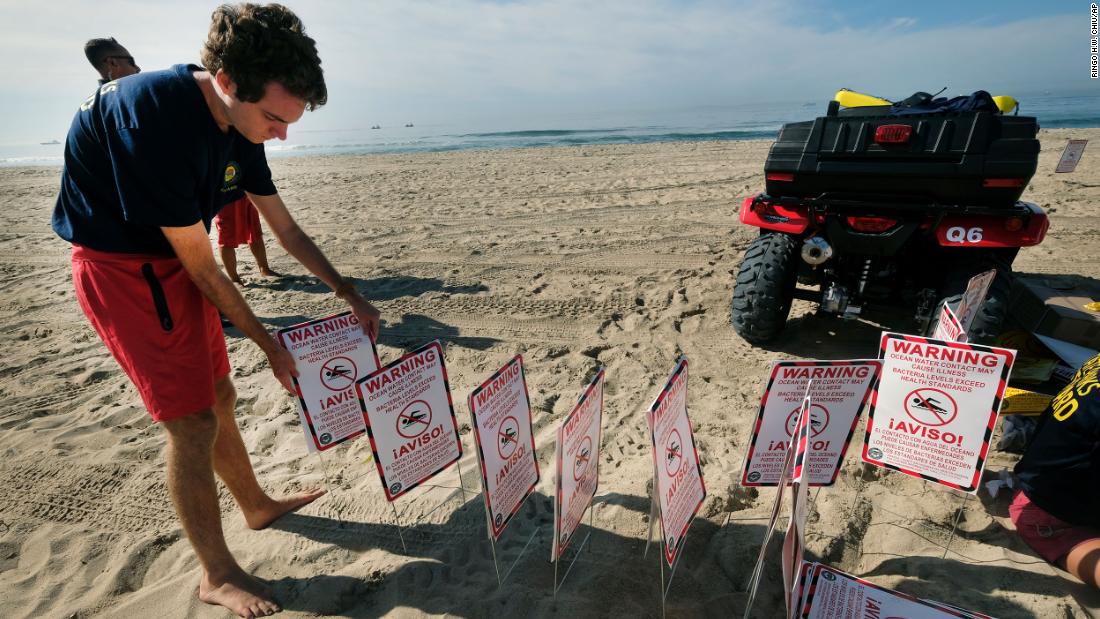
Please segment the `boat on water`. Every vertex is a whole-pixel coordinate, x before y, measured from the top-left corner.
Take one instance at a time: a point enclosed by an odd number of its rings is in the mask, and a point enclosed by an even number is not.
[[[45,142],[40,142],[40,145],[59,145],[62,143],[56,139]]]

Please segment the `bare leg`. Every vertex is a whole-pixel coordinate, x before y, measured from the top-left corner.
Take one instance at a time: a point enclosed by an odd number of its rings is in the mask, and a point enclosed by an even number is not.
[[[218,429],[213,452],[214,469],[231,492],[242,511],[247,525],[256,530],[265,528],[281,516],[315,500],[324,494],[324,490],[312,490],[292,495],[279,499],[274,499],[267,495],[258,483],[235,419],[236,391],[228,374],[215,383],[216,400],[214,409],[218,420]]]
[[[203,571],[199,586],[199,598],[206,603],[223,606],[240,616],[249,618],[269,615],[281,611],[280,607],[253,578],[241,569],[228,549],[223,533],[213,470],[213,447],[218,430],[217,418],[211,409],[163,423],[168,436],[166,452],[168,489],[183,529],[194,549]]]
[[[1100,587],[1100,538],[1085,541],[1074,547],[1063,560],[1059,561],[1059,566],[1074,575],[1085,583],[1094,587]]]
[[[267,259],[266,249],[262,238],[249,244],[250,249],[256,260],[258,268],[262,276],[269,277],[277,277],[281,275],[271,269]]]
[[[223,265],[230,280],[240,285],[242,282],[237,271],[237,261],[234,247],[219,247],[220,254]]]

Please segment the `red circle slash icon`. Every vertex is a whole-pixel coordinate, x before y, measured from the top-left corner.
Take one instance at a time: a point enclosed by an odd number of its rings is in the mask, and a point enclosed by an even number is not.
[[[432,418],[432,412],[428,403],[422,400],[417,400],[408,404],[397,417],[396,422],[396,427],[398,434],[405,438],[414,438],[422,433],[429,428]]]
[[[578,448],[576,456],[574,460],[573,475],[575,481],[579,481],[585,474],[588,470],[592,455],[592,442],[591,437],[585,436],[582,440]]]
[[[518,446],[518,422],[515,417],[509,416],[503,420],[498,428],[497,450],[501,458],[508,459],[516,450]]]
[[[830,419],[830,414],[827,408],[818,404],[811,404],[810,411],[810,424],[812,437],[815,437],[822,433],[828,426]],[[801,405],[790,413],[786,421],[786,431],[789,436],[793,436],[801,407]]]
[[[357,368],[355,363],[349,358],[341,356],[337,356],[325,362],[320,371],[320,379],[324,387],[334,391],[342,391],[348,388],[353,384],[357,377]]]
[[[678,473],[683,464],[683,447],[681,438],[678,430],[673,429],[665,445],[665,449],[664,458],[667,474],[671,477]]]
[[[957,414],[957,404],[953,398],[945,392],[935,388],[925,387],[910,392],[905,398],[904,404],[907,414],[914,420],[926,426],[944,426],[954,420]]]

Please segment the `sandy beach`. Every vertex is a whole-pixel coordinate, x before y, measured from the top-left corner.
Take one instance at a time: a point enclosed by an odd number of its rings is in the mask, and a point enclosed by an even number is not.
[[[250,531],[223,489],[223,519],[230,548],[246,569],[271,582],[288,616],[660,617],[658,557],[644,557],[652,463],[643,415],[681,352],[692,362],[688,398],[709,496],[692,528],[668,600],[669,617],[739,617],[775,490],[747,491],[736,482],[770,362],[786,358],[833,359],[874,357],[881,329],[910,330],[909,312],[879,313],[853,323],[815,317],[806,302],[796,302],[787,331],[770,350],[752,347],[728,325],[733,273],[756,231],[736,221],[741,199],[762,189],[768,141],[724,141],[371,156],[280,158],[270,162],[282,197],[327,255],[383,312],[379,351],[384,363],[430,340],[441,339],[465,450],[460,464],[467,496],[451,488],[422,489],[397,502],[406,551],[362,438],[316,456],[307,454],[293,399],[277,385],[260,350],[234,330],[227,331],[242,434],[262,484],[273,493],[327,485],[330,494],[262,532]],[[70,280],[69,247],[49,230],[60,168],[0,168],[0,342],[0,617],[226,617],[228,613],[197,600],[198,564],[169,504],[161,452],[166,438],[77,307]],[[943,487],[859,464],[862,423],[837,484],[817,493],[807,535],[808,557],[895,589],[1003,618],[1100,618],[1100,594],[1044,563],[1014,535],[1004,498],[970,498],[946,558],[942,558],[961,497]],[[537,538],[499,589],[488,542],[466,395],[517,352],[524,354],[541,476],[536,493],[505,534],[500,558],[506,564],[535,530]],[[1021,251],[1014,268],[1019,273],[1075,274],[1100,280],[1100,156],[1090,148],[1074,174],[1052,173],[1068,137],[1100,142],[1100,129],[1043,129],[1039,170],[1023,197],[1050,210],[1051,230],[1043,245]],[[598,366],[608,368],[601,473],[592,541],[555,598],[550,550],[555,429]],[[268,238],[272,267],[289,276],[275,283],[258,277],[251,254],[238,250],[246,300],[272,330],[343,310],[340,302]],[[777,618],[784,610],[776,539],[753,615]],[[986,472],[1010,469],[1017,456],[992,451]],[[441,486],[459,485],[453,468],[434,479]]]

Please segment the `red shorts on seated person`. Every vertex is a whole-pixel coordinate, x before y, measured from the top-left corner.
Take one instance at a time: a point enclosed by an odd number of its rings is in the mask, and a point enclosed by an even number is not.
[[[1051,564],[1055,564],[1066,556],[1075,547],[1084,542],[1095,539],[1100,539],[1100,529],[1068,523],[1055,517],[1030,501],[1021,489],[1015,496],[1009,508],[1009,514],[1021,538],[1040,556]]]

